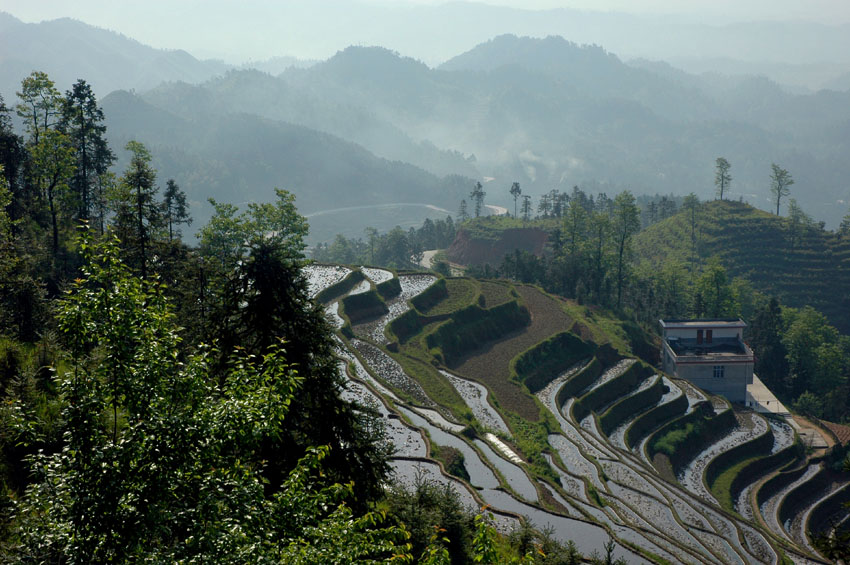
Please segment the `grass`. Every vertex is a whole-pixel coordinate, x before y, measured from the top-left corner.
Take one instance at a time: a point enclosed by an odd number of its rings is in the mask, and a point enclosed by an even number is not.
[[[431,365],[409,355],[389,353],[402,367],[406,374],[418,382],[429,398],[438,404],[450,410],[460,422],[470,421],[473,417],[471,411],[451,383],[444,377]]]
[[[725,510],[735,513],[734,502],[731,495],[731,487],[734,480],[742,469],[747,465],[761,457],[753,457],[740,462],[732,466],[721,473],[709,487],[711,492]]]
[[[480,293],[484,300],[484,307],[491,308],[507,302],[516,297],[511,295],[512,288],[509,284],[504,282],[484,281],[480,281]]]
[[[421,312],[428,316],[434,316],[448,314],[474,303],[480,291],[478,282],[472,279],[464,278],[447,278],[446,283],[447,291],[448,295],[428,309]]]

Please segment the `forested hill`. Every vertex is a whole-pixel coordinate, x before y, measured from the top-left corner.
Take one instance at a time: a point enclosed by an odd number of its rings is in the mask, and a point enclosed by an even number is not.
[[[440,178],[409,164],[381,159],[360,146],[331,135],[290,123],[265,119],[255,115],[217,112],[213,109],[199,110],[188,116],[179,115],[148,103],[138,96],[121,90],[104,98],[103,105],[111,146],[123,147],[129,139],[137,139],[151,148],[162,178],[174,178],[184,189],[192,202],[193,216],[204,224],[211,211],[206,201],[208,197],[242,202],[269,200],[272,187],[285,188],[296,195],[299,209],[307,213],[322,209],[396,202],[421,202],[454,207],[472,181],[460,177]]]
[[[778,298],[787,305],[798,307],[810,305],[827,315],[832,323],[844,333],[850,332],[850,238],[823,229],[804,214],[793,210],[789,217],[779,217],[743,203],[726,201],[710,201],[697,206],[695,216],[687,209],[648,228],[634,237],[634,248],[639,260],[654,264],[676,261],[687,264],[697,258],[701,261],[716,256],[731,276],[740,276],[751,281],[755,289]]]

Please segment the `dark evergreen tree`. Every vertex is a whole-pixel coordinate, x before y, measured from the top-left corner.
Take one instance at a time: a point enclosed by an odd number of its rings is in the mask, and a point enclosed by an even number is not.
[[[340,397],[343,381],[332,351],[331,329],[325,321],[322,307],[309,301],[306,282],[300,274],[307,224],[294,207],[294,196],[284,191],[277,191],[278,201],[272,204],[252,204],[245,213],[239,214],[233,206],[216,205],[216,215],[200,231],[201,252],[210,259],[210,304],[206,328],[207,339],[214,339],[222,353],[240,347],[250,354],[260,355],[268,347],[282,341],[288,360],[305,379],[297,401],[291,408],[287,432],[264,446],[269,463],[267,474],[272,485],[279,484],[285,470],[293,467],[309,445],[331,445],[327,459],[329,476],[344,483],[354,480],[358,499],[370,500],[379,492],[388,471],[385,451],[376,447],[376,434],[383,433],[369,414],[364,415]]]
[[[86,221],[92,217],[92,212],[101,206],[93,200],[101,194],[95,189],[99,176],[105,174],[115,158],[107,143],[105,135],[106,131],[103,113],[90,86],[83,80],[78,80],[66,94],[62,104],[62,112],[58,128],[68,136],[75,153],[75,173],[68,185],[77,202],[78,207],[77,218]]]
[[[162,226],[162,209],[157,199],[156,172],[151,163],[151,154],[143,144],[137,141],[129,141],[125,149],[131,153],[131,160],[112,197],[112,208],[115,213],[113,225],[125,249],[129,251],[133,260],[131,264],[138,268],[142,278],[148,277],[149,257],[151,242],[156,233]]]
[[[0,97],[0,164],[3,168],[3,174],[9,187],[11,199],[7,211],[12,221],[22,218],[25,210],[29,205],[24,190],[23,172],[27,155],[24,145],[23,138],[14,132],[11,116],[11,109],[7,107],[1,94]]]
[[[191,225],[192,220],[188,213],[188,207],[185,192],[181,190],[177,184],[173,179],[169,179],[166,184],[163,201],[164,220],[168,228],[169,242],[173,241],[174,237],[180,238],[182,234],[177,226],[181,224]]]

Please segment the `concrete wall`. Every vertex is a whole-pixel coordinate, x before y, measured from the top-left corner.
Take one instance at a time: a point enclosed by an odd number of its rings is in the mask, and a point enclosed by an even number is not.
[[[713,333],[713,339],[722,338],[740,338],[741,328],[726,328],[704,327],[700,328],[696,327],[689,327],[687,328],[669,328],[664,331],[664,337],[678,337],[682,339],[696,339],[698,329],[702,329],[704,337],[707,329],[711,329]]]
[[[679,365],[675,373],[679,377],[684,378],[706,391],[726,397],[729,401],[742,403],[746,402],[746,385],[752,382],[753,366],[748,363],[723,365],[722,363],[716,363],[725,367],[724,378],[714,378],[714,370],[715,364],[693,364]]]

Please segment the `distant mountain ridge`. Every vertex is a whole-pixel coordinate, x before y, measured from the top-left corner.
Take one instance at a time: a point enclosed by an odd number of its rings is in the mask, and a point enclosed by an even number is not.
[[[242,113],[225,113],[202,109],[187,118],[150,104],[137,95],[124,91],[115,91],[102,100],[111,146],[124,158],[122,149],[129,139],[140,140],[151,149],[160,184],[173,177],[186,192],[192,204],[192,214],[200,225],[205,223],[211,211],[206,201],[210,196],[221,201],[240,203],[272,200],[274,188],[286,189],[296,194],[298,210],[305,214],[323,209],[403,202],[416,202],[452,207],[461,198],[472,181],[462,177],[441,178],[406,163],[389,161],[377,157],[362,147],[334,136],[301,126]],[[126,163],[119,161],[116,168],[122,170]]]
[[[65,18],[33,24],[23,22],[4,12],[0,13],[0,91],[8,101],[12,98],[22,79],[34,70],[46,71],[58,85],[69,85],[83,77],[102,97],[116,89],[147,90],[165,81],[183,80],[189,82],[201,82],[225,71],[229,67],[220,61],[201,61],[182,50],[163,50],[150,47],[115,32],[95,27],[73,19]]]

